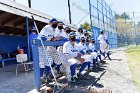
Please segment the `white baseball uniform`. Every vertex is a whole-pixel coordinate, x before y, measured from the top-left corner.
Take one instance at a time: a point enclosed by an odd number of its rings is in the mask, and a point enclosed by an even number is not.
[[[94,51],[95,49],[96,51],[94,44],[93,43],[89,43],[89,47],[88,48],[94,52],[91,53],[92,58],[95,59],[96,59],[98,54],[95,52]]]
[[[74,32],[76,33],[76,39],[80,40],[82,36],[83,35],[78,32]]]
[[[38,47],[39,51],[39,59],[40,63],[39,61],[40,68],[45,68],[43,67],[48,66],[54,62],[56,63],[54,64],[60,64],[61,63],[60,56],[56,50],[56,48],[52,46],[45,46],[45,47],[47,54],[47,56],[45,53],[42,46],[40,46]],[[48,39],[46,40],[49,41],[53,38],[54,38],[55,34],[55,30],[53,30],[53,28],[49,25],[45,25],[47,26],[43,27],[39,35],[41,36],[39,37],[44,36]]]
[[[71,41],[66,41],[68,42],[64,43],[63,48],[63,52],[64,56],[66,59],[66,61],[62,64],[64,64],[66,68],[66,72],[68,80],[70,80],[71,74],[70,68],[72,64],[73,65],[77,63],[77,60],[73,57],[77,57],[77,56],[79,52],[78,46],[75,42],[73,47],[71,43],[69,42]]]
[[[108,36],[105,34],[103,35],[105,39],[105,41],[108,40]],[[108,47],[105,52],[108,53],[109,48],[109,44]]]
[[[73,57],[76,57],[77,56],[79,52],[78,46],[75,42],[73,47],[70,42],[69,40],[68,42],[64,43],[63,48],[63,54],[66,56],[64,57],[68,59],[68,63],[71,65],[75,64],[76,62],[77,64],[77,60]]]
[[[106,43],[104,35],[100,34],[102,35],[99,35],[98,40],[100,44],[100,50],[104,53],[106,51],[105,47],[107,43]]]
[[[66,35],[66,34],[63,29],[61,30],[60,30],[57,28],[56,27],[55,33],[55,37],[58,36],[65,37]]]
[[[86,53],[86,52],[88,49],[86,45],[87,44],[82,44],[80,41],[78,44],[79,51],[83,51],[85,54],[82,56],[81,57],[85,59],[85,63],[86,62],[90,61],[91,63],[92,57],[91,55]]]

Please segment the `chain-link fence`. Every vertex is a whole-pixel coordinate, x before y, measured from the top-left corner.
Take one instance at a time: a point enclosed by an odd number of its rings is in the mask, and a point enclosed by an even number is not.
[[[103,30],[108,37],[109,43],[109,45],[110,49],[115,48],[117,48],[118,44],[117,46],[117,40],[116,25],[116,21],[115,12],[113,11],[112,10],[108,4],[107,6],[107,3],[103,0],[89,0],[90,14],[91,24],[93,35],[93,36],[95,39],[97,43],[98,41],[97,39],[99,35],[101,30]],[[99,43],[96,44],[97,49],[99,49]]]
[[[140,13],[136,12],[123,12],[125,13],[116,14],[116,19],[117,17],[116,22],[118,37],[118,46],[120,47],[132,45],[136,45],[136,46],[140,44]]]

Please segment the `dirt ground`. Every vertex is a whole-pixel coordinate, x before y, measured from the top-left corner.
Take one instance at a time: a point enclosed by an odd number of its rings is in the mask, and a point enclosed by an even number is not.
[[[96,71],[94,69],[92,72],[88,73],[85,71],[83,72],[88,79],[86,78],[82,80],[78,81],[78,83],[72,84],[68,87],[66,87],[64,91],[61,93],[79,93],[81,92],[76,92],[76,89],[87,89],[101,74],[105,71],[107,72],[102,76],[101,80],[96,83],[91,89],[96,91],[99,93],[103,92],[101,91],[104,91],[104,93],[138,93],[137,89],[132,80],[130,71],[129,70],[126,57],[124,55],[124,49],[118,49],[116,50],[112,50],[112,56],[111,54],[112,61],[106,60],[106,64],[102,65],[100,65]],[[18,75],[18,77],[16,77],[15,72],[15,65],[11,65],[3,68],[0,68],[0,93],[36,93],[32,91],[35,89],[34,88],[33,76],[33,72],[28,73],[28,76],[26,77],[24,72],[22,70],[24,69],[22,68]],[[60,78],[59,82],[62,83],[66,83],[66,81],[65,79],[61,80]],[[83,93],[82,91],[81,93]],[[84,93],[86,93],[85,91]]]

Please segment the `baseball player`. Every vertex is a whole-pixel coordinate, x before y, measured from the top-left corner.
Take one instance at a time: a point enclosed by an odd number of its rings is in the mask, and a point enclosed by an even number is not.
[[[107,55],[110,60],[112,59],[109,57],[108,46],[109,48],[108,44],[108,40],[106,34],[105,36],[103,31],[101,31],[101,33],[98,38],[98,40],[100,44],[100,50],[101,54],[105,57],[105,54],[107,50]]]
[[[39,57],[40,73],[42,79],[43,77],[44,69],[45,67],[46,72],[45,70],[46,74],[46,78],[48,77],[50,70],[50,65],[54,64],[53,63],[53,62],[57,65],[59,65],[61,62],[60,57],[57,51],[56,52],[56,48],[52,46],[45,46],[45,47],[47,54],[47,56],[45,53],[42,46],[38,47],[39,49]],[[58,23],[56,19],[54,18],[49,21],[49,25],[46,25],[46,26],[42,28],[41,32],[39,34],[42,40],[49,41],[55,41],[60,39],[59,37],[55,37],[55,30],[57,27],[57,23]]]
[[[108,59],[111,60],[109,52],[109,45],[108,36],[107,35],[103,33],[105,40],[107,44],[105,48],[106,48],[106,51]]]
[[[64,38],[66,33],[65,33],[63,28],[64,24],[62,21],[59,21],[58,24],[58,26],[55,31],[55,37],[57,37]]]
[[[95,45],[95,40],[92,38],[91,37],[91,42],[90,42],[88,47],[92,56],[93,60],[93,67],[96,67],[96,63],[98,62],[98,57],[97,59],[98,55],[98,54],[95,48],[94,43]]]
[[[36,28],[33,26],[32,25],[31,31],[29,36],[30,42],[30,48],[31,60],[33,60],[32,57],[32,45],[33,39],[38,38],[38,33],[37,35]]]
[[[81,37],[81,39],[79,43],[78,44],[79,52],[80,52],[82,56],[81,57],[85,59],[84,63],[82,63],[81,67],[78,74],[77,73],[78,77],[82,77],[81,71],[82,72],[86,67],[87,66],[88,66],[88,70],[90,70],[90,62],[92,61],[92,57],[88,52],[87,54],[88,50],[88,46],[87,48],[85,41],[86,42],[84,37]]]
[[[64,29],[65,34],[63,35],[66,40],[69,40],[69,35],[71,31],[71,28],[68,26],[67,25]]]
[[[63,53],[65,57],[67,60],[67,62],[65,64],[67,71],[67,73],[71,73],[71,76],[67,76],[67,77],[71,77],[71,79],[67,79],[73,82],[75,82],[75,76],[76,70],[76,66],[78,59],[80,62],[84,62],[84,59],[80,57],[82,56],[79,54],[79,50],[78,46],[75,42],[76,37],[74,32],[71,32],[69,35],[69,41],[64,44],[63,47]]]
[[[83,33],[82,37],[84,37],[86,41],[86,45],[88,46],[90,40],[88,31],[86,29]]]
[[[63,22],[59,21],[58,23],[58,27],[56,29],[55,33],[55,37],[59,37],[63,40],[64,40],[68,41],[69,37],[69,35],[68,37],[70,30],[71,32],[70,27],[66,27],[65,30],[65,32],[63,28],[64,24]],[[61,61],[63,65],[60,66],[62,67],[58,66],[57,65],[58,72],[60,75],[63,71],[65,74],[65,69],[64,65],[66,61],[66,60],[63,53],[63,46],[59,46],[58,48],[57,46],[57,50],[61,58]],[[69,33],[66,33],[67,32]],[[61,71],[60,72],[60,70],[61,70]]]
[[[79,43],[82,35],[83,35],[83,30],[84,29],[80,28],[79,28],[77,33],[76,31],[76,39],[77,43]]]

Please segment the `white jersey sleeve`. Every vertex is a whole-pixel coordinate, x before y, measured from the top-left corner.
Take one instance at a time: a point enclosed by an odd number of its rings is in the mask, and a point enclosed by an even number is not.
[[[68,42],[66,42],[65,44],[64,42],[63,49],[63,53],[65,54],[69,54],[69,50],[70,51],[68,46]]]
[[[55,30],[55,37],[60,36],[60,32],[58,28]]]
[[[42,28],[41,32],[39,34],[40,38],[41,36],[45,36],[47,39],[48,40],[52,40],[50,39],[54,38],[55,34],[55,32],[50,25],[46,25],[46,26]]]
[[[87,44],[83,44],[80,42],[79,44],[78,42],[78,47],[79,51],[84,51],[86,54],[86,50],[88,50],[87,46],[85,45]]]
[[[94,44],[90,43],[89,45],[89,49],[93,51],[95,50],[95,48]]]
[[[80,36],[81,37],[79,32],[76,32],[76,39],[80,40]]]
[[[83,47],[81,43],[82,42],[78,43],[78,45],[79,51],[83,50]]]

